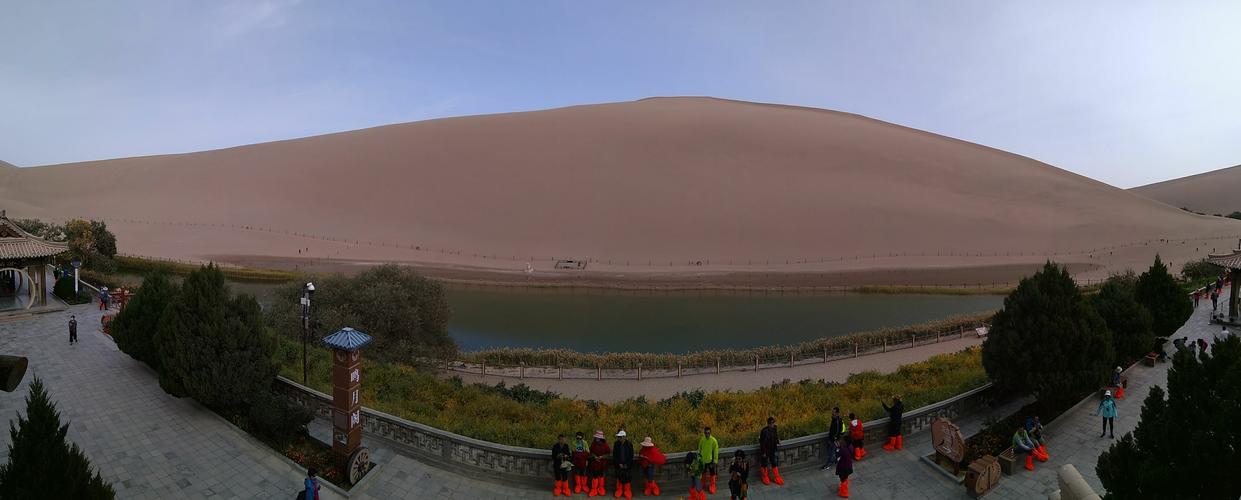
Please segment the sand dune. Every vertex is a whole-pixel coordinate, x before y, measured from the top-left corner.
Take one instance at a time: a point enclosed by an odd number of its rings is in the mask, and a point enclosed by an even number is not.
[[[555,259],[592,259],[588,270],[602,277],[624,275],[814,272],[841,270],[936,268],[1040,262],[1049,257],[1111,269],[1147,262],[1158,247],[1171,259],[1183,262],[1217,240],[1221,246],[1241,233],[1241,222],[1199,216],[1021,156],[856,115],[817,109],[703,98],[655,98],[633,102],[580,106],[542,111],[441,119],[196,153],[95,161],[5,171],[0,198],[13,216],[55,218],[85,216],[109,220],[126,252],[186,259],[233,257],[416,262],[424,266],[512,272],[532,265],[537,276],[554,276]],[[1148,242],[1161,239],[1186,240],[1161,247]]]
[[[1241,170],[1241,165],[1133,188],[1130,191],[1176,207],[1182,207],[1209,214],[1220,214],[1225,215],[1241,210]]]

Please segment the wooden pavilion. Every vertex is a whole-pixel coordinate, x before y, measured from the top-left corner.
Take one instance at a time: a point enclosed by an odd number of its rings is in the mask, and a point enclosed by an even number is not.
[[[47,276],[47,265],[51,263],[54,257],[69,250],[67,243],[51,242],[32,235],[7,218],[5,211],[0,210],[0,310],[25,309],[47,306],[48,281]]]
[[[1227,323],[1237,324],[1239,319],[1238,314],[1238,293],[1241,288],[1241,270],[1241,248],[1226,255],[1210,255],[1206,261],[1210,263],[1227,269],[1229,273],[1229,280],[1231,284],[1231,291],[1228,301]],[[1224,317],[1219,319],[1223,321]]]

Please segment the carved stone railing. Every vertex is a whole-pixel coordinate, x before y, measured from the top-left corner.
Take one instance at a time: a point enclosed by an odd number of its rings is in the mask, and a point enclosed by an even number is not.
[[[386,446],[434,466],[488,481],[544,487],[552,475],[550,447],[546,450],[502,445],[459,435],[363,407],[362,421],[364,442],[378,439]],[[903,417],[903,434],[909,435],[928,429],[937,417],[955,418],[968,413],[983,404],[991,383],[948,399],[906,412]],[[794,470],[820,466],[825,460],[826,432],[782,441],[778,452],[782,470]],[[279,376],[275,387],[292,401],[311,410],[319,418],[330,420],[332,400],[330,396]],[[667,453],[668,463],[656,470],[656,479],[670,487],[679,487],[689,484],[683,465],[685,452]],[[865,422],[867,446],[881,443],[886,437],[884,431],[888,418]],[[757,452],[757,445],[723,448],[720,457],[730,456],[737,449],[743,449],[751,456]]]

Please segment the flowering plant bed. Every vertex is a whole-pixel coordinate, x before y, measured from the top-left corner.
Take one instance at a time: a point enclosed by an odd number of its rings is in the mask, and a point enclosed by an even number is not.
[[[313,467],[319,471],[318,476],[346,490],[350,488],[347,479],[336,466],[330,447],[305,436],[298,438],[283,450],[281,454],[307,468]]]

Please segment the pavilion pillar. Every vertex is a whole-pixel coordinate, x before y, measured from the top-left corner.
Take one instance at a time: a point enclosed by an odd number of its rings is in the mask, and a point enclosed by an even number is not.
[[[1237,276],[1236,268],[1229,271],[1229,278],[1231,282],[1231,291],[1229,299],[1229,321],[1233,322],[1237,321],[1238,315],[1238,294],[1241,289],[1241,277]]]

